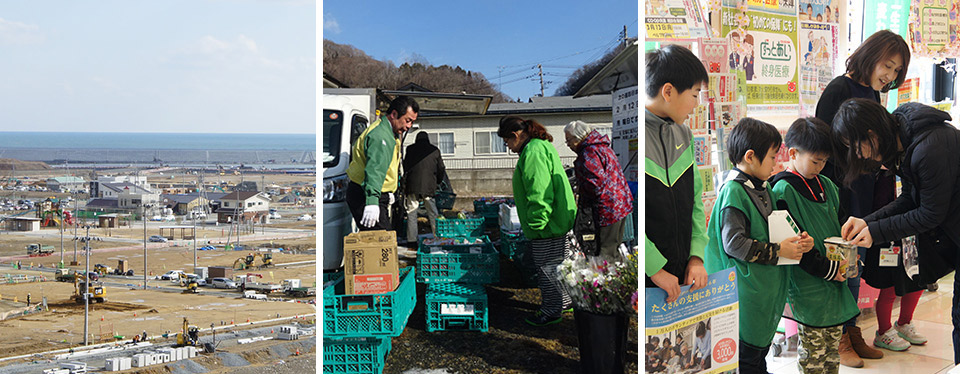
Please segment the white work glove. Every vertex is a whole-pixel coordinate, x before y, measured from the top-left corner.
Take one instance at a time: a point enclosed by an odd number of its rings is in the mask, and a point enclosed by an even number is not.
[[[365,227],[373,227],[379,220],[380,213],[380,209],[379,205],[366,205],[364,209],[360,224]]]
[[[395,202],[395,197],[394,193],[387,193],[389,201],[388,205],[393,205]]]

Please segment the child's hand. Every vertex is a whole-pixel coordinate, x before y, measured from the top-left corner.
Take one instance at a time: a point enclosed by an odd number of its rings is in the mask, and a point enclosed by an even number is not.
[[[780,247],[779,256],[790,259],[796,260],[800,260],[803,254],[810,249],[803,249],[800,243],[802,238],[803,237],[799,235],[797,236],[786,239],[780,243]]]
[[[814,239],[810,236],[809,236],[807,232],[802,232],[800,236],[801,237],[800,241],[800,245],[804,250],[804,252],[806,252],[813,248],[814,243]]]
[[[668,295],[666,301],[669,303],[677,300],[680,293],[680,288],[679,281],[677,277],[662,269],[652,276],[651,275],[651,280],[660,288],[667,292]]]
[[[691,290],[696,290],[704,288],[706,285],[708,277],[707,271],[706,271],[701,258],[696,256],[691,256],[688,262],[684,285],[692,285]]]
[[[845,273],[845,272],[838,271],[834,278],[832,279],[833,281],[842,282],[846,280]],[[838,268],[843,268],[848,263],[847,260],[841,260]]]

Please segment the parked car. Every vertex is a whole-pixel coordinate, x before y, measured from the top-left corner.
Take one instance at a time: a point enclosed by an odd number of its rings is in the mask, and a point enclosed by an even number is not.
[[[309,214],[305,214],[296,219],[299,221],[306,221],[311,220],[314,218]]]
[[[179,280],[179,274],[181,274],[184,272],[180,270],[171,270],[166,273],[160,276],[161,281],[162,280]]]
[[[216,278],[212,278],[210,284],[212,287],[217,288],[235,289],[237,286],[235,282],[228,278],[218,277]]]
[[[157,235],[153,235],[148,238],[149,242],[165,242],[169,241],[165,237]]]

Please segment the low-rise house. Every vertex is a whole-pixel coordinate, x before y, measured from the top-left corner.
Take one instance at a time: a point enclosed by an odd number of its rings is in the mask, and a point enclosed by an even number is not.
[[[236,191],[223,196],[219,200],[219,208],[216,212],[218,215],[218,222],[223,223],[230,223],[234,222],[234,218],[239,219],[241,223],[251,222],[260,223],[269,223],[269,218],[270,198],[264,193],[252,191]]]

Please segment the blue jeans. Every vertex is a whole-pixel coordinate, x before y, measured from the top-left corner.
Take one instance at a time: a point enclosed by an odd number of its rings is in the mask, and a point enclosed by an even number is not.
[[[851,292],[856,302],[859,303],[859,293],[861,281],[860,281],[863,269],[863,266],[861,266],[859,260],[857,263],[858,268],[857,277],[855,278],[850,278],[846,281],[847,285]],[[843,324],[843,332],[846,332],[847,327],[856,327],[857,317],[852,318]],[[862,260],[866,257],[866,248],[862,247],[858,247],[858,254]]]

